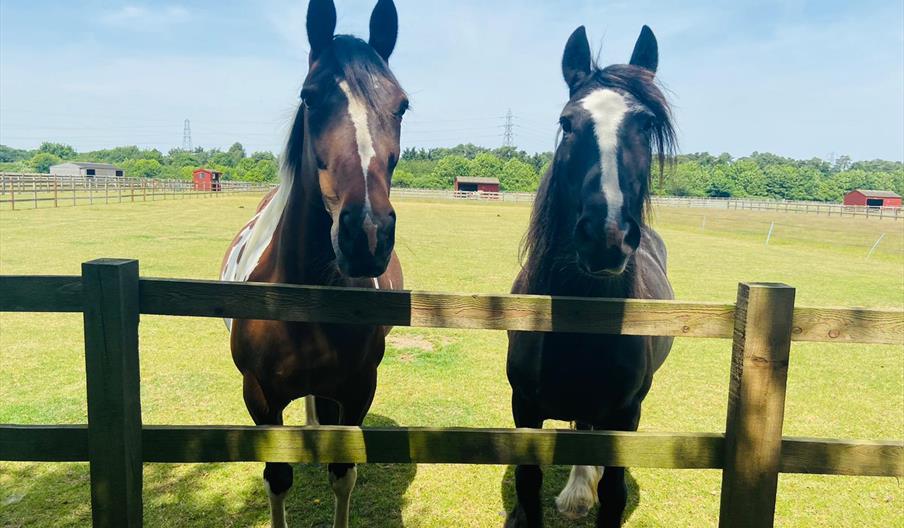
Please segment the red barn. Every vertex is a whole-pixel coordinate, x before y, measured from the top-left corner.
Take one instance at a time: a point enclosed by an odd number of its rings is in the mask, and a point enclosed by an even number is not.
[[[487,192],[496,193],[500,192],[500,181],[496,178],[472,177],[456,177],[454,183],[454,190],[462,192]]]
[[[208,169],[201,168],[193,171],[194,190],[199,191],[212,191],[217,192],[221,190],[220,180],[222,176],[222,173]]]
[[[898,208],[902,208],[902,196],[890,191],[866,190],[862,190],[858,189],[850,192],[844,196],[844,205],[853,206],[883,207]]]

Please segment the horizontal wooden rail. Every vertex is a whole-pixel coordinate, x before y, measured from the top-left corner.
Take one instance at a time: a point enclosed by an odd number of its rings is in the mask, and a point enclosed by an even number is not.
[[[394,429],[334,427],[144,426],[142,436],[145,463],[265,462],[312,463],[348,462],[359,463],[489,464],[620,465],[631,467],[686,469],[722,469],[724,465],[724,435],[700,433],[677,434],[671,433],[589,432],[554,430],[401,428]],[[904,442],[811,439],[785,437],[782,443],[781,472],[836,475],[904,477]],[[88,452],[87,426],[6,426],[0,426],[0,460],[39,462],[63,462],[86,461]]]
[[[370,289],[342,289],[322,287],[237,283],[225,286],[218,282],[146,279],[141,282],[141,311],[146,314],[233,318],[238,319],[271,319],[333,323],[473,329],[541,331],[708,337],[728,337],[731,333],[734,307],[727,304],[667,301],[615,300],[517,295],[476,295],[437,293],[378,291]]]
[[[140,284],[140,312],[153,315],[238,318],[424,327],[573,332],[720,338],[732,338],[735,308],[734,304],[577,298],[515,295],[478,295],[413,292],[396,292],[304,286],[159,279],[141,279]],[[797,341],[883,344],[904,344],[904,312],[899,310],[795,307],[792,340]],[[81,276],[0,276],[0,312],[82,312]]]
[[[52,312],[64,313],[83,312],[83,289],[81,276],[4,276],[0,275],[0,312],[35,312],[39,313]]]

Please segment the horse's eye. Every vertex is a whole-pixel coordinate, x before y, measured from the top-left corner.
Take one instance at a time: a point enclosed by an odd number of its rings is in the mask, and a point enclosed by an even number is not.
[[[400,105],[398,109],[394,114],[399,119],[403,118],[409,108],[410,104],[408,100],[404,100]]]
[[[321,97],[319,93],[313,90],[304,89],[301,93],[302,102],[307,109],[313,109],[319,106],[321,102]]]
[[[562,129],[565,134],[571,134],[573,131],[573,126],[571,120],[565,116],[560,117],[560,125]]]

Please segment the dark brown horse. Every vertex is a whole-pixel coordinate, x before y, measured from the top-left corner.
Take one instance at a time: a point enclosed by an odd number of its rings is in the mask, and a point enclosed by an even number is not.
[[[644,26],[629,64],[599,68],[594,64],[583,26],[568,39],[563,61],[563,73],[570,90],[570,100],[561,114],[562,139],[553,162],[539,189],[525,246],[526,263],[515,283],[512,293],[591,297],[669,299],[674,296],[666,274],[666,251],[662,239],[644,222],[649,208],[649,186],[654,150],[661,166],[675,142],[669,107],[654,79],[658,61],[658,47],[652,32]],[[635,431],[638,425],[642,401],[650,388],[654,372],[662,365],[671,347],[672,339],[650,337],[510,332],[507,372],[513,391],[513,416],[517,427],[541,428],[545,419],[573,421],[582,429]],[[556,505],[567,518],[583,517],[598,499],[601,503],[596,526],[619,527],[627,501],[624,468],[576,466]],[[507,527],[542,527],[541,487],[542,473],[538,466],[519,466],[516,470],[517,505],[508,517]]]
[[[399,155],[401,121],[409,102],[387,65],[397,39],[398,17],[392,0],[379,0],[371,18],[369,43],[344,34],[335,37],[336,13],[332,0],[311,0],[307,16],[307,32],[311,48],[309,70],[301,95],[302,103],[296,115],[282,162],[280,187],[265,198],[256,215],[237,236],[226,255],[221,274],[223,280],[386,289],[402,289],[402,270],[393,250],[396,216],[389,198],[391,177]],[[248,411],[257,425],[282,425],[282,412],[291,401],[308,396],[309,420],[334,425],[360,426],[373,400],[377,382],[377,368],[384,355],[386,327],[290,323],[254,320],[229,321],[233,359],[244,377],[243,395]],[[284,501],[294,479],[289,464],[267,463],[263,474],[270,499],[272,527],[286,527]],[[347,527],[350,495],[357,477],[353,464],[329,464],[329,479],[336,498],[334,525]]]

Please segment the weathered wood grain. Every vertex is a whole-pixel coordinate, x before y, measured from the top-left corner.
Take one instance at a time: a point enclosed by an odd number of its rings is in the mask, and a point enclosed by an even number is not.
[[[141,279],[141,312],[156,315],[261,319],[455,328],[540,331],[559,331],[720,338],[731,338],[735,305],[671,301],[610,300],[506,295],[478,295],[414,292],[387,292],[302,286],[224,283],[154,279]],[[794,310],[792,341],[883,344],[904,344],[904,310],[799,307]],[[0,276],[0,312],[81,312],[83,307],[80,277],[44,277]]]
[[[783,419],[791,339],[795,289],[781,284],[740,284],[739,288],[732,354],[725,447],[725,466],[723,472],[719,528],[764,528],[773,527],[778,476],[781,460]]]
[[[835,343],[904,344],[904,313],[900,310],[864,309],[852,308],[824,308],[798,307],[794,309],[792,341],[809,341]]]
[[[292,321],[426,327],[602,333],[621,333],[641,335],[672,335],[706,337],[723,337],[730,334],[734,309],[732,305],[670,301],[606,300],[516,295],[474,295],[414,292],[393,292],[362,289],[341,289],[320,287],[238,283],[234,284],[200,281],[173,281],[161,279],[143,279],[141,283],[141,310],[147,314],[250,319],[278,319]]]
[[[781,473],[797,473],[887,477],[904,478],[904,441],[870,441],[799,438],[784,438],[782,444],[782,459],[780,469]]]
[[[161,426],[145,428],[145,457],[146,461],[167,463],[261,461],[300,463],[346,462],[351,463],[512,464],[534,463],[571,465],[576,464],[617,465],[636,467],[686,468],[718,468],[721,464],[722,434],[682,434],[493,429],[365,429],[341,427],[295,428],[287,427],[216,427],[174,428]]]
[[[523,438],[519,430],[456,429],[447,440],[443,429],[395,428],[391,429],[323,428],[292,428],[229,426],[144,426],[142,436],[144,462],[190,463],[213,462],[259,462],[274,461],[331,463],[351,460],[357,463],[454,463],[466,460],[479,460],[481,464],[542,463],[582,464],[594,460],[616,458],[621,462],[634,457],[632,464],[664,460],[672,468],[721,469],[724,465],[723,454],[724,436],[719,434],[646,434],[643,440],[617,444],[613,437],[606,440],[610,452],[600,455],[594,450],[590,458],[562,454],[559,450],[570,441],[559,438],[561,434],[576,434],[572,431],[528,430],[529,435],[543,434],[544,439]],[[834,475],[904,477],[904,442],[821,439],[786,437],[782,440],[781,472]],[[88,460],[88,433],[86,425],[32,426],[0,425],[0,460],[24,462],[76,462]],[[530,446],[538,444],[560,446],[550,452],[548,447],[532,450]],[[646,453],[634,456],[629,453],[640,444]],[[618,437],[631,437],[634,433],[620,433]],[[349,447],[343,447],[342,442],[350,442]],[[661,453],[675,453],[671,458]]]
[[[105,527],[116,528],[140,527],[142,523],[142,444],[138,335],[139,314],[138,297],[139,291],[138,262],[125,260],[99,260],[83,264],[84,306],[84,319],[89,451],[93,524],[95,528]]]

